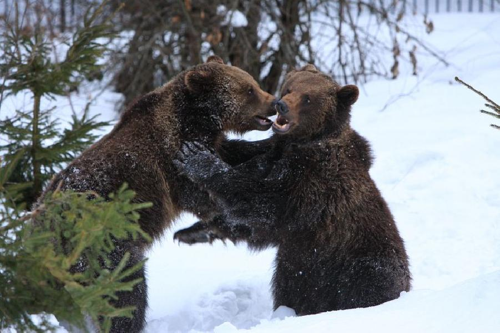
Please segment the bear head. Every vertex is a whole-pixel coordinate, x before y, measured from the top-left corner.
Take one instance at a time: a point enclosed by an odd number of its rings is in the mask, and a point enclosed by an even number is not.
[[[355,103],[359,94],[358,88],[353,85],[347,85],[342,87],[331,78],[317,70],[314,65],[309,64],[302,68],[288,73],[281,90],[281,99],[274,104],[278,115],[272,126],[273,132],[279,135],[285,135],[297,137],[309,137],[325,133],[338,133],[349,125],[351,105]]]
[[[275,113],[274,106],[275,97],[261,89],[256,81],[246,72],[236,67],[224,64],[223,60],[216,56],[212,56],[207,59],[206,63],[196,66],[186,72],[184,78],[184,83],[187,89],[189,99],[196,108],[210,109],[211,122],[219,122],[219,130],[241,133],[252,130],[268,130],[273,123],[267,118]]]

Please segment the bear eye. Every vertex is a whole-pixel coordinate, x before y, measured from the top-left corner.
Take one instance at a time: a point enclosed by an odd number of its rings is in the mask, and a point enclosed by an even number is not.
[[[285,92],[282,94],[281,93],[280,99],[281,99],[288,94],[292,93],[291,92],[290,88],[287,88]]]
[[[254,89],[253,88],[249,88],[248,90],[248,94],[251,95],[255,94],[254,93]]]
[[[310,104],[311,102],[311,100],[309,96],[307,94],[304,99],[304,100],[306,104]]]

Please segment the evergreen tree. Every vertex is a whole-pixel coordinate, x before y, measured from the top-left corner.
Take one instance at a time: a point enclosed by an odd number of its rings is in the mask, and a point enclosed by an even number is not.
[[[14,24],[7,24],[7,28],[1,36],[2,56],[0,62],[0,73],[5,82],[0,88],[0,94],[3,98],[23,92],[31,92],[33,103],[32,110],[24,111],[18,110],[15,116],[0,122],[0,132],[7,136],[7,144],[0,145],[0,153],[4,153],[4,160],[9,161],[20,152],[24,152],[7,182],[25,184],[22,199],[29,209],[40,194],[44,185],[63,165],[72,160],[96,138],[92,131],[107,124],[96,121],[95,117],[88,118],[88,106],[80,118],[74,113],[69,129],[62,132],[58,129],[58,122],[50,119],[54,109],[41,109],[41,99],[52,100],[56,95],[65,96],[76,89],[82,81],[91,76],[101,69],[102,65],[98,65],[98,60],[107,49],[99,39],[111,37],[109,19],[101,23],[104,3],[85,16],[82,28],[76,31],[69,45],[64,60],[57,62],[52,60],[52,55],[43,25],[39,22],[32,30],[22,26],[17,18]]]
[[[17,186],[6,186],[5,181],[21,159],[19,154],[8,164],[3,164],[0,170],[0,202],[10,201],[11,205],[0,205],[0,329],[13,328],[20,332],[30,330],[41,332],[53,329],[48,319],[51,313],[59,320],[63,320],[81,328],[85,328],[85,316],[92,318],[94,322],[102,321],[102,331],[109,331],[111,317],[132,315],[133,307],[116,309],[109,302],[116,298],[116,292],[131,290],[138,281],[120,282],[141,267],[142,263],[130,269],[124,269],[129,257],[125,255],[118,267],[112,271],[107,270],[107,256],[114,248],[114,239],[148,237],[140,228],[137,222],[139,218],[138,210],[151,205],[131,203],[135,193],[124,186],[116,193],[105,199],[92,193],[77,193],[69,191],[58,191],[48,194],[38,208],[29,214],[23,213],[13,204],[19,194]],[[35,324],[33,314],[39,314]]]
[[[17,110],[16,115],[0,122],[0,132],[6,143],[0,147],[0,242],[0,329],[14,329],[19,332],[32,331],[41,332],[54,329],[50,321],[50,315],[83,329],[88,318],[101,325],[101,331],[108,332],[113,316],[131,316],[134,307],[115,309],[112,304],[117,292],[131,290],[138,281],[121,282],[144,264],[125,269],[129,256],[125,255],[116,269],[109,271],[108,254],[114,250],[114,240],[122,239],[150,238],[138,226],[139,210],[151,205],[147,203],[133,203],[134,192],[123,186],[119,191],[104,198],[94,193],[79,193],[57,190],[53,193],[47,193],[34,210],[29,212],[42,190],[44,183],[96,139],[94,131],[105,124],[88,117],[88,105],[80,118],[75,113],[68,129],[60,131],[56,121],[51,120],[53,109],[41,109],[42,100],[68,94],[79,86],[81,82],[101,68],[96,62],[107,49],[98,41],[111,35],[108,21],[102,19],[103,5],[87,12],[82,28],[74,34],[65,57],[61,62],[53,62],[42,24],[37,25],[34,30],[25,29],[18,24],[19,20],[1,35],[2,55],[0,62],[0,73],[3,78],[0,94],[1,98],[23,92],[32,94],[33,110]]]

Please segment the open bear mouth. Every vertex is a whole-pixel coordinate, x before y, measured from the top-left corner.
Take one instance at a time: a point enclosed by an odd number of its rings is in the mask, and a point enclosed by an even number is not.
[[[279,133],[283,133],[287,132],[290,128],[291,124],[288,119],[287,119],[283,116],[279,114],[278,115],[275,121],[272,126],[275,131]]]
[[[264,126],[270,126],[272,123],[273,122],[269,119],[265,117],[259,116],[255,116],[256,121],[261,125]]]

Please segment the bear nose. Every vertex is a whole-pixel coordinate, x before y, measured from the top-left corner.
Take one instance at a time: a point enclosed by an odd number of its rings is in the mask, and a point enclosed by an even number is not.
[[[278,113],[284,115],[289,112],[289,110],[287,104],[283,101],[279,100],[279,101],[272,102],[275,103],[275,108]]]
[[[279,101],[280,100],[276,98],[272,101],[271,106],[271,108],[276,109],[277,104]]]

